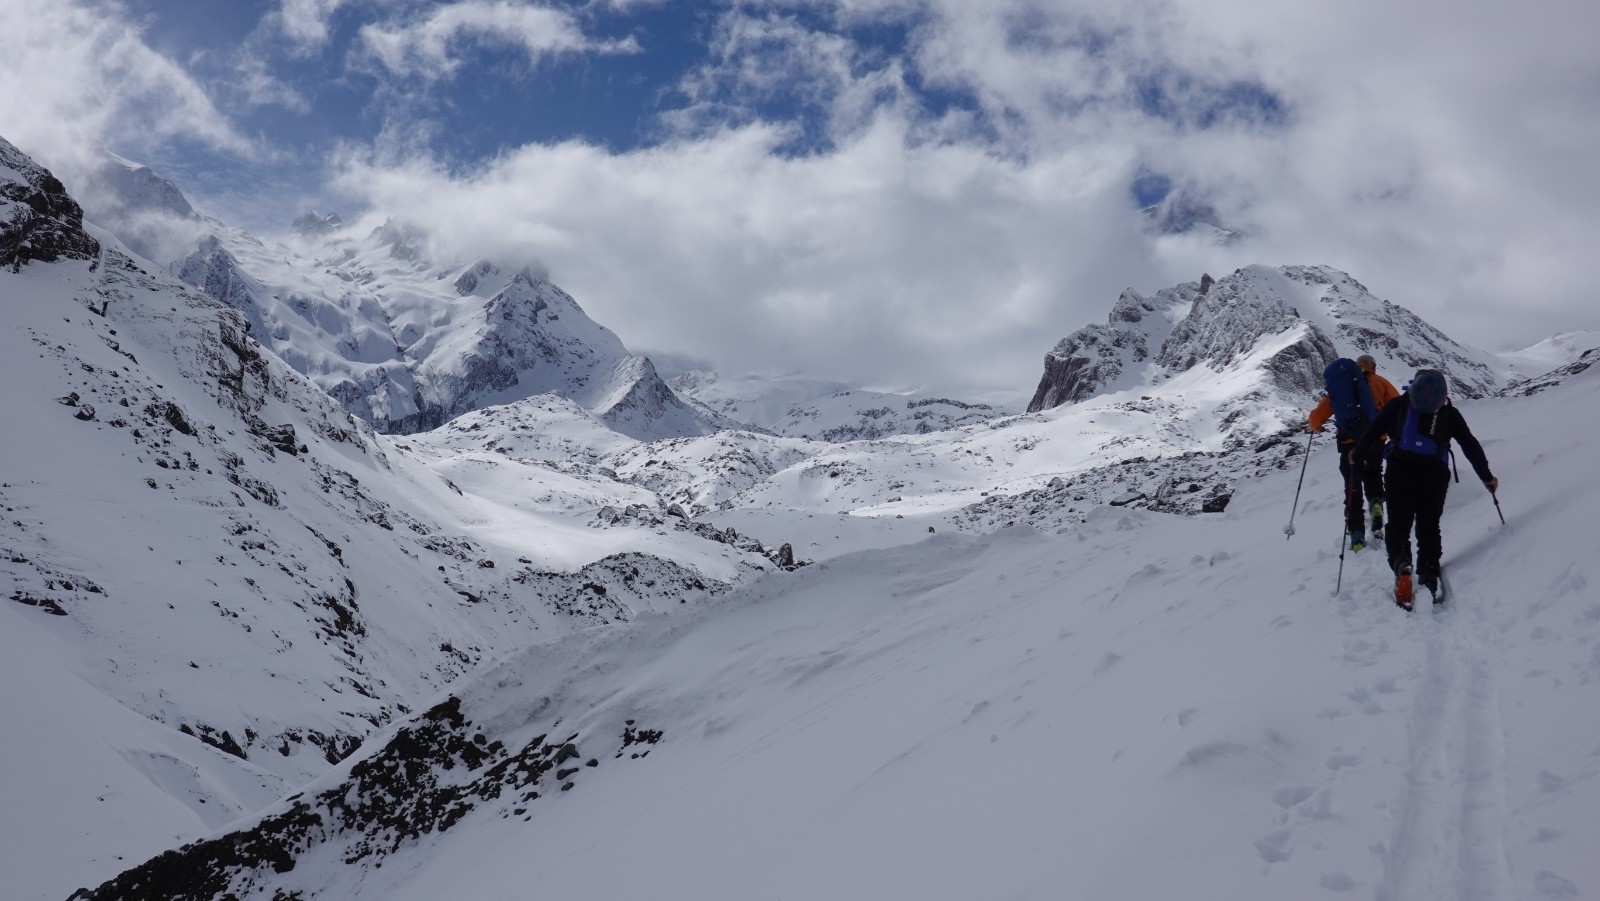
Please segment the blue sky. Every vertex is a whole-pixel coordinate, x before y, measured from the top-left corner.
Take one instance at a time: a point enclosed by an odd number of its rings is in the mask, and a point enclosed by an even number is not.
[[[467,168],[526,145],[580,141],[625,154],[702,132],[759,122],[782,123],[790,132],[776,150],[787,155],[826,153],[838,139],[828,125],[836,88],[809,67],[837,64],[837,60],[801,60],[803,40],[835,40],[853,74],[872,72],[911,56],[929,15],[913,6],[852,15],[824,4],[722,5],[711,3],[479,3],[454,6],[543,8],[566,17],[591,45],[541,52],[512,36],[460,27],[442,41],[444,57],[399,69],[374,57],[370,33],[421,28],[450,3],[336,0],[298,4],[318,35],[308,39],[287,23],[297,5],[273,0],[219,3],[202,0],[127,0],[125,10],[151,48],[181,62],[204,83],[237,131],[260,141],[265,158],[251,160],[257,178],[276,179],[293,190],[281,200],[318,191],[320,173],[305,171],[305,161],[332,154],[339,146],[402,142]],[[1268,128],[1284,123],[1288,103],[1257,81],[1209,78],[1153,60],[1125,86],[1128,101],[1151,119],[1200,130],[1246,122]],[[968,86],[930,78],[911,65],[900,68],[894,87],[926,117],[969,116],[971,134],[1000,154],[1024,152],[1008,142],[1006,120],[1017,112],[984,104]],[[119,148],[183,179],[193,190],[226,192],[239,178],[240,161],[200,143]],[[1092,28],[1062,30],[1037,11],[1017,14],[1005,25],[1010,42],[1046,53],[1069,48],[1092,56],[1110,54],[1119,38]],[[1171,177],[1144,169],[1127,187],[1130,205],[1160,202],[1173,186]],[[250,200],[231,217],[267,228],[263,216],[283,213]],[[782,61],[770,82],[741,71],[768,55]],[[1078,95],[1061,101],[1063,115],[1108,98]]]
[[[366,226],[394,216],[427,230],[439,260],[537,262],[631,346],[743,371],[790,370],[881,385],[1029,388],[1053,340],[1103,315],[1124,287],[1147,292],[1253,263],[1334,265],[1462,339],[1496,349],[1567,329],[1598,328],[1589,259],[1600,236],[1600,184],[1591,161],[1600,137],[1600,60],[1586,38],[1600,32],[1600,4],[1555,0],[1530,8],[1436,0],[1314,0],[1288,5],[1246,0],[588,0],[0,0],[0,12],[17,30],[0,59],[0,133],[87,190],[99,145],[150,165],[177,181],[201,210],[270,237],[308,207]],[[1171,194],[1244,235],[1233,243],[1152,232],[1138,210]]]

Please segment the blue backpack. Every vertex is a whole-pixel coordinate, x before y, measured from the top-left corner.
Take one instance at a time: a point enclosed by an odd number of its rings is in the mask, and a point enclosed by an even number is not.
[[[1364,372],[1355,361],[1347,358],[1339,358],[1325,367],[1324,376],[1325,386],[1331,405],[1338,435],[1342,438],[1358,438],[1368,424],[1375,420],[1378,412]]]

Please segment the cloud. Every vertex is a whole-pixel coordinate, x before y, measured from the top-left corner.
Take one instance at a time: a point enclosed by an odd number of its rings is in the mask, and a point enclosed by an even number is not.
[[[888,113],[831,153],[800,158],[779,155],[784,130],[759,124],[653,149],[619,155],[582,143],[525,147],[466,177],[428,160],[386,165],[366,158],[346,161],[341,188],[378,208],[431,229],[442,257],[465,260],[481,254],[513,263],[533,256],[551,263],[554,278],[634,346],[670,348],[736,371],[806,371],[866,382],[939,385],[1010,384],[1025,380],[1054,339],[1042,321],[1063,332],[1082,323],[1052,316],[1060,286],[1072,285],[1097,306],[1113,301],[1133,260],[1107,266],[1121,245],[1137,242],[1137,221],[1124,210],[1124,160],[1069,151],[1023,168],[969,146],[910,144],[906,121]]]
[[[1589,258],[1600,235],[1600,185],[1589,158],[1600,128],[1594,97],[1600,66],[1580,35],[1600,34],[1600,8],[1568,2],[1526,13],[1483,2],[1261,4],[1252,0],[1133,2],[786,0],[727,7],[711,29],[708,58],[679,85],[687,104],[666,117],[672,127],[659,145],[620,154],[580,143],[521,146],[477,167],[446,166],[417,151],[391,158],[361,153],[344,160],[338,186],[363,202],[435,229],[447,254],[536,255],[592,312],[636,345],[675,349],[732,368],[939,386],[988,383],[1030,388],[1041,356],[1060,335],[1103,317],[1122,287],[1149,291],[1256,262],[1334,264],[1462,338],[1492,347],[1572,327],[1595,327]],[[1225,247],[1196,236],[1154,236],[1141,229],[1130,185],[1154,172],[1249,236]]]
[[[305,55],[321,49],[327,45],[330,37],[330,25],[333,15],[342,7],[350,4],[353,0],[281,0],[279,7],[264,20],[267,26],[286,38],[298,54]]]
[[[636,53],[640,47],[632,37],[621,40],[599,40],[588,37],[573,14],[550,7],[497,0],[469,0],[434,7],[424,16],[402,24],[368,24],[361,29],[361,39],[367,54],[391,74],[429,79],[450,77],[463,65],[465,44],[519,46],[535,62],[546,57],[578,53]]]
[[[151,49],[121,3],[74,0],[6,0],[6,51],[0,55],[0,82],[7,86],[0,94],[0,134],[70,180],[97,164],[100,146],[111,145],[128,154],[139,154],[177,139],[189,140],[233,154],[250,155],[253,147],[215,106],[204,88],[176,62]]]
[[[709,133],[734,124],[749,124],[775,112],[794,123],[793,138],[797,145],[826,144],[840,140],[868,125],[882,106],[917,102],[905,82],[900,61],[879,49],[861,45],[847,35],[810,28],[794,16],[775,13],[752,14],[736,8],[718,18],[710,36],[707,59],[682,78],[675,89],[688,101],[686,106],[666,112],[663,118],[670,131],[683,137]]]

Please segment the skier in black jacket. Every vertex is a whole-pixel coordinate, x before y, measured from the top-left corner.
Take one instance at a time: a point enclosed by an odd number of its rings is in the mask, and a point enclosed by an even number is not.
[[[1476,440],[1458,409],[1450,404],[1444,375],[1436,370],[1424,369],[1417,371],[1406,392],[1385,405],[1353,449],[1354,459],[1368,459],[1386,434],[1390,437],[1385,484],[1389,518],[1384,531],[1390,564],[1396,574],[1395,603],[1408,610],[1412,607],[1412,559],[1410,534],[1415,523],[1418,557],[1415,573],[1417,580],[1437,597],[1442,553],[1440,522],[1450,481],[1450,467],[1445,458],[1452,439],[1458,443],[1476,474],[1492,494],[1499,487],[1480,443]]]

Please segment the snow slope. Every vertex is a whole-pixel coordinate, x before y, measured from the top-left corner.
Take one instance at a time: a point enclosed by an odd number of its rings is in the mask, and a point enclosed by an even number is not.
[[[151,863],[86,897],[131,898],[180,874],[251,898],[301,891],[306,898],[522,898],[527,892],[590,897],[977,898],[1367,897],[1400,899],[1584,897],[1600,887],[1600,863],[1590,851],[1600,809],[1600,725],[1589,715],[1600,678],[1600,607],[1586,534],[1600,490],[1587,474],[1596,424],[1561,412],[1600,404],[1600,367],[1531,396],[1463,403],[1503,483],[1504,527],[1478,485],[1454,486],[1444,515],[1450,606],[1405,615],[1388,600],[1385,562],[1370,552],[1345,560],[1342,591],[1334,592],[1339,493],[1332,454],[1319,450],[1307,476],[1298,538],[1282,537],[1297,473],[1290,469],[1246,483],[1223,515],[1195,518],[1103,506],[1068,535],[1012,530],[854,554],[740,589],[683,616],[653,617],[505,659],[350,761],[241,827],[263,849],[309,841],[287,872],[245,864],[211,842]],[[423,778],[394,781],[404,760],[432,762]],[[411,831],[384,826],[393,802],[410,812]]]
[[[1600,331],[1576,331],[1554,335],[1524,349],[1499,354],[1514,378],[1521,380],[1531,379],[1573,362],[1588,351],[1600,347]]]

